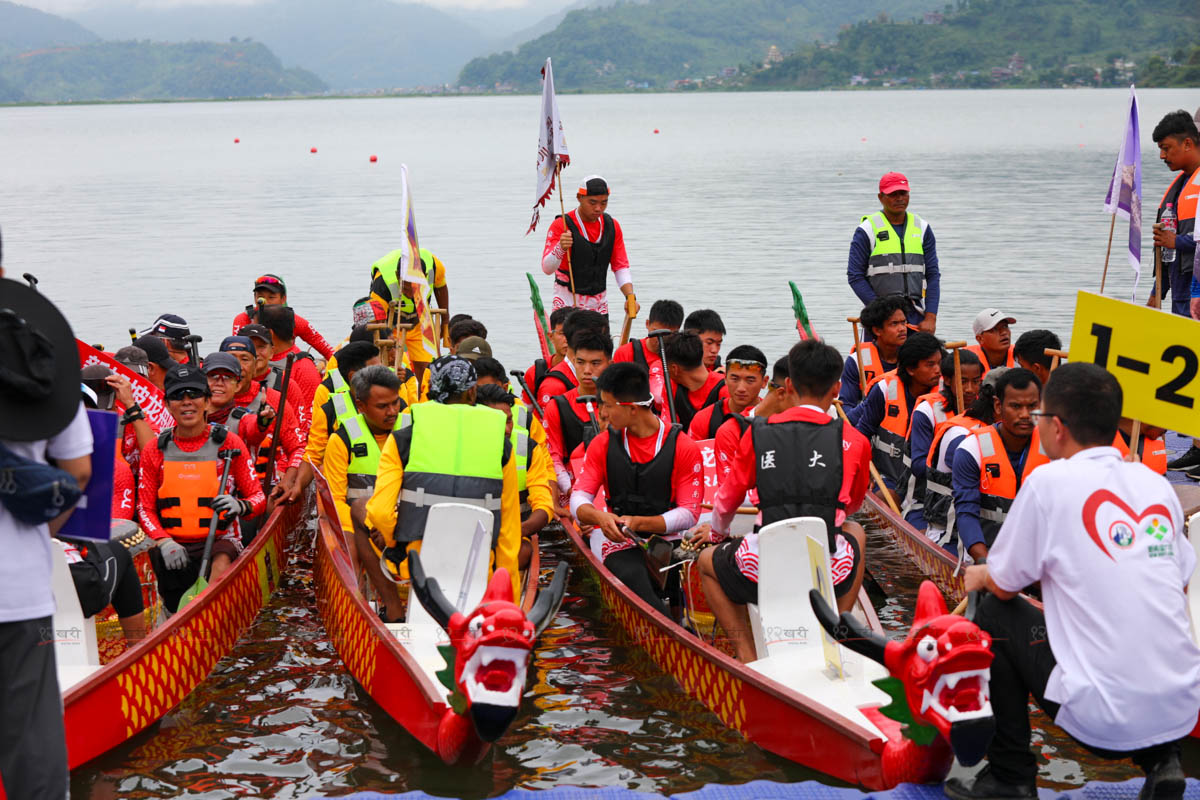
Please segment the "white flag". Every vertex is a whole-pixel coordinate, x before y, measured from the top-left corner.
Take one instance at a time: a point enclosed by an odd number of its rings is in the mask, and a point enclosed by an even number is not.
[[[1135,298],[1140,277],[1140,268],[1142,212],[1142,188],[1139,113],[1135,90],[1131,85],[1129,108],[1120,146],[1106,196],[1104,207],[1106,212],[1129,220],[1128,247],[1129,262],[1134,272],[1133,292]]]
[[[565,166],[571,163],[556,99],[552,70],[551,59],[547,58],[542,71],[543,92],[539,125],[539,135],[537,169],[537,195],[530,226],[526,234],[535,230],[540,218],[540,210],[554,190],[556,173],[559,164]]]

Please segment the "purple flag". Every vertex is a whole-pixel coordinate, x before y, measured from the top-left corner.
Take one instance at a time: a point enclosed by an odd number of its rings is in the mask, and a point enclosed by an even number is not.
[[[1141,156],[1138,105],[1134,88],[1131,84],[1129,115],[1104,204],[1105,211],[1129,220],[1128,249],[1129,261],[1135,274],[1134,287],[1135,295],[1140,274],[1142,203]]]

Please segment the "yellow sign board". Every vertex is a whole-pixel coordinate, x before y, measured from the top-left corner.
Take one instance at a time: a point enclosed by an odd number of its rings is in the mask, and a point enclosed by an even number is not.
[[[1117,379],[1123,389],[1123,416],[1193,436],[1200,436],[1200,322],[1169,313],[1081,291],[1078,296],[1071,338],[1070,361],[1095,363],[1110,371]]]
[[[826,544],[809,534],[807,542],[812,585],[821,595],[829,607],[836,610],[837,604],[829,569],[829,557],[826,551]],[[819,625],[826,667],[838,678],[845,678],[838,643]]]

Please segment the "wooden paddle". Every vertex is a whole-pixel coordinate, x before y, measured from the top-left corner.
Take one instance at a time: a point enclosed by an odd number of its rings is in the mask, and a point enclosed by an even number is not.
[[[1044,348],[1044,354],[1052,357],[1052,361],[1050,371],[1053,372],[1059,365],[1060,359],[1065,359],[1069,357],[1069,352],[1050,348]]]
[[[629,341],[633,319],[636,317],[636,297],[632,294],[626,297],[625,308],[625,315],[623,323],[620,341],[620,345],[624,345]]]
[[[946,343],[944,347],[951,350],[953,355],[954,377],[954,388],[957,405],[957,412],[961,414],[965,413],[961,372],[960,353],[960,349],[967,346],[967,341],[959,341],[955,342]]]
[[[668,362],[665,350],[665,337],[673,333],[668,328],[647,332],[646,338],[657,338],[659,354],[661,360],[664,380],[664,385],[669,414],[672,424],[678,424],[677,413],[674,404],[674,397]]]
[[[861,394],[864,400],[868,389],[860,347],[861,345],[858,326],[860,322],[860,317],[846,317],[847,321],[851,323],[852,327],[854,344],[854,351],[857,358],[859,379]]]
[[[264,492],[269,499],[274,480],[275,466],[275,455],[278,445],[286,408],[286,402],[292,368],[296,357],[295,353],[287,354],[280,390],[280,398],[275,417],[271,443],[268,451],[263,482]]]
[[[869,464],[870,473],[878,488],[881,494],[887,502],[890,508],[899,516],[903,516],[891,492],[886,486],[880,474],[872,461]],[[836,407],[839,415],[843,421],[849,423],[848,418],[845,413],[840,400],[835,399],[834,404]]]
[[[176,610],[182,610],[184,606],[205,590],[208,586],[208,582],[205,577],[209,564],[217,527],[219,521],[217,512],[213,511],[210,521],[208,533],[205,542],[205,546],[197,580],[182,596]],[[222,450],[223,467],[217,493],[221,494],[225,493],[226,484],[229,476],[232,460],[241,454],[238,449]]]

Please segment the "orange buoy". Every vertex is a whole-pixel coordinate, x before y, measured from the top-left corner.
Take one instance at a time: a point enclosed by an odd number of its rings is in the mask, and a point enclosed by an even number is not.
[[[659,134],[660,132],[660,130],[656,128],[653,131],[654,134]]]
[[[369,158],[370,163],[376,163],[378,159],[376,155],[371,155]]]
[[[316,147],[312,147],[311,149],[310,147],[310,153],[315,154],[318,152]]]
[[[240,143],[240,138],[235,138],[234,141],[235,144]]]

